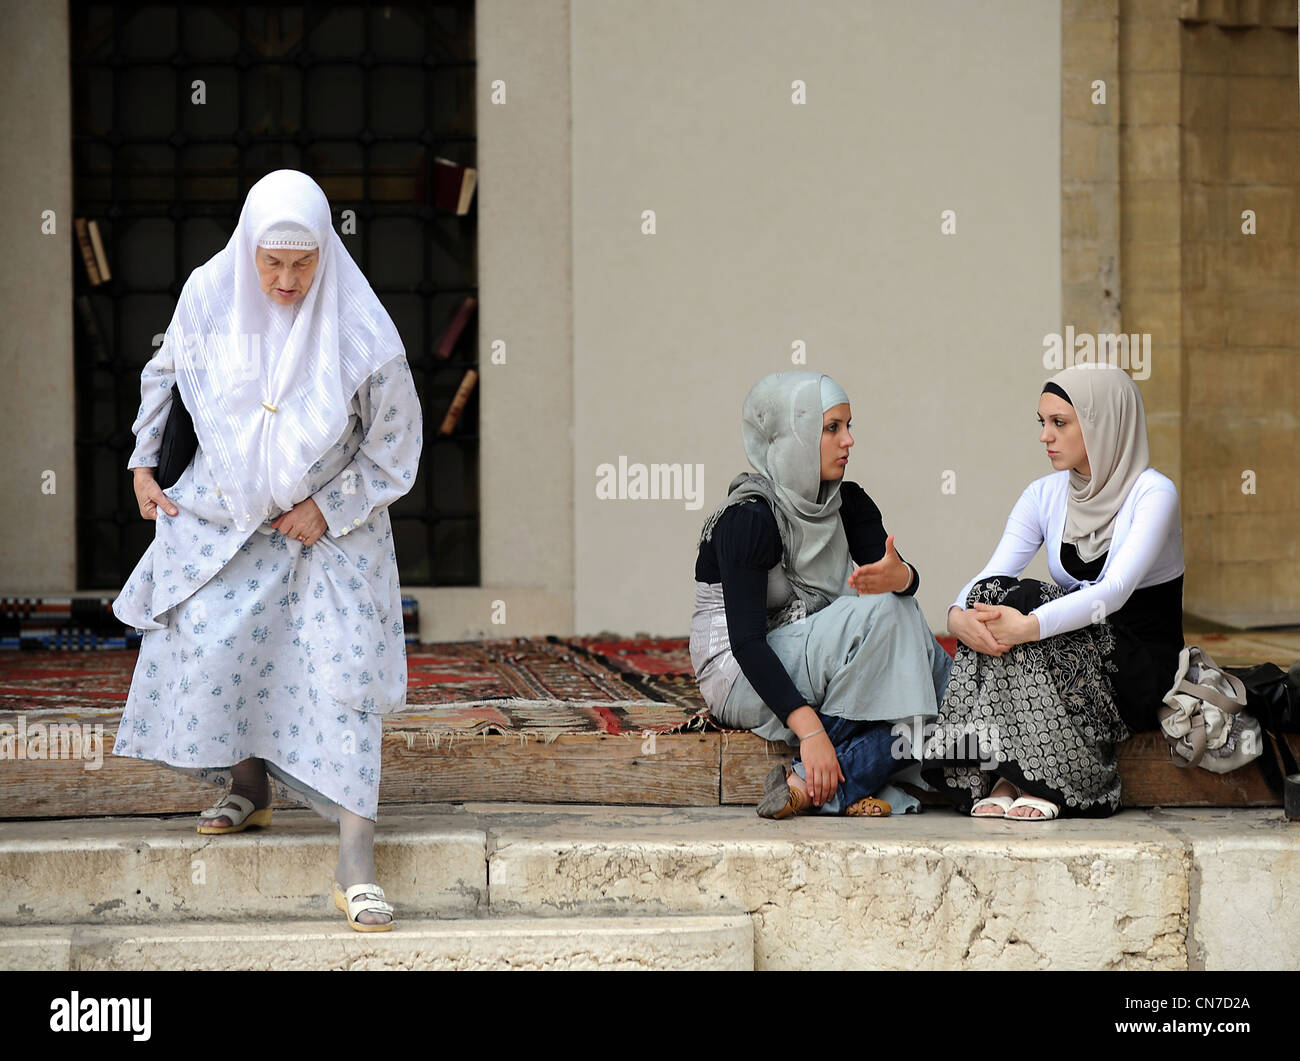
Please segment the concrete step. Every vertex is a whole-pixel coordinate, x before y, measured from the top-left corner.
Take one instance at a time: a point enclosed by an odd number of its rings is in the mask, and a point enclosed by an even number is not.
[[[197,834],[194,816],[163,818],[112,818],[10,822],[0,824],[0,925],[43,923],[95,924],[222,919],[240,921],[333,917],[332,886],[338,848],[338,827],[307,810],[277,810],[270,827],[220,837]],[[376,876],[403,915],[428,918],[475,915],[486,909],[486,835],[476,821],[452,806],[437,804],[411,812],[381,812],[376,847]]]
[[[489,838],[489,889],[493,911],[514,914],[745,911],[755,919],[755,968],[1292,969],[1300,967],[1300,827],[1273,810],[1128,810],[1106,820],[981,821],[943,811],[873,820],[811,817],[772,823],[721,807],[674,814],[655,808],[600,808],[585,819],[524,808],[468,806],[484,824]]]
[[[430,918],[750,917],[756,968],[1132,968],[1280,969],[1300,967],[1300,828],[1272,809],[1126,811],[1110,819],[1020,823],[974,820],[943,810],[876,820],[811,816],[781,823],[758,819],[751,808],[681,808],[469,803],[381,811],[375,852],[379,876],[404,928]],[[272,829],[224,837],[198,837],[191,818],[13,822],[0,824],[0,924],[26,929],[42,924],[101,927],[168,922],[340,921],[330,902],[336,829],[307,811],[277,812]]]
[[[345,925],[341,913],[331,920],[224,923],[186,922],[146,925],[67,925],[0,928],[0,969],[49,970],[414,970],[600,969],[605,970],[748,970],[753,968],[753,929],[748,916],[517,918],[465,918],[454,920],[403,920],[388,933],[358,933]]]

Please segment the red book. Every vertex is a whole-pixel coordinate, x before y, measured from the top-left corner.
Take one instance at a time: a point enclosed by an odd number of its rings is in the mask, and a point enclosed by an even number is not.
[[[478,378],[477,372],[473,369],[468,369],[455,395],[439,429],[438,434],[445,436],[451,434],[460,418]]]
[[[473,315],[477,305],[477,300],[472,296],[466,296],[454,313],[443,331],[434,351],[435,356],[440,359],[445,359],[449,358],[469,321]]]

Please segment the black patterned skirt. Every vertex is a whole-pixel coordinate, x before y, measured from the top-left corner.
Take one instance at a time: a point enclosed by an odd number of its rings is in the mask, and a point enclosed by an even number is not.
[[[1115,746],[1131,735],[1115,693],[1119,662],[1132,645],[1125,631],[1103,621],[1078,630],[1015,646],[1000,657],[977,653],[960,642],[934,731],[927,738],[922,775],[964,812],[989,793],[999,776],[1007,778],[1026,793],[1058,804],[1061,816],[1103,817],[1120,808],[1120,785]],[[1025,613],[1068,592],[1057,584],[995,576],[974,585],[966,603],[1005,604]]]

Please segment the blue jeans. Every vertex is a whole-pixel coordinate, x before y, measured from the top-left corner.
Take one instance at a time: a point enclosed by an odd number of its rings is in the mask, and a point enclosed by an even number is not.
[[[895,740],[890,722],[854,720],[817,713],[833,745],[846,780],[838,786],[836,794],[822,806],[822,813],[838,813],[859,799],[874,795],[890,776],[903,765],[893,757],[892,751]],[[795,770],[803,777],[802,763],[796,757]]]

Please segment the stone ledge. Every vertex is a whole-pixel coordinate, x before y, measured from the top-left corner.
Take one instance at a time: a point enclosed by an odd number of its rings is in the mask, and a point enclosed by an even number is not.
[[[1267,969],[1300,967],[1300,925],[1293,916],[1300,872],[1300,829],[1272,809],[1124,811],[1108,820],[1025,823],[974,821],[942,809],[878,820],[810,816],[787,822],[762,821],[747,807],[683,808],[471,803],[383,811],[377,831],[378,873],[405,927],[431,917],[601,918],[620,922],[629,917],[740,916],[752,919],[756,968],[1152,968]],[[219,923],[336,917],[327,894],[336,846],[334,827],[306,811],[287,811],[265,832],[204,839],[192,831],[192,818],[10,822],[0,840],[0,921],[31,932],[38,921],[110,926],[130,921]],[[194,858],[206,861],[206,884],[191,882]]]
[[[403,920],[389,933],[358,933],[342,923],[341,914],[328,921],[257,921],[235,924],[190,922],[139,926],[74,925],[0,929],[0,969],[57,970],[414,970],[598,969],[605,970],[744,970],[753,968],[753,927],[745,916],[593,918],[468,918],[451,921]]]
[[[333,911],[331,889],[337,854],[337,826],[308,811],[276,811],[271,828],[223,836],[201,836],[195,831],[193,814],[180,818],[113,818],[6,822],[0,844],[0,925],[43,923],[118,923],[218,919],[312,918]],[[428,918],[472,915],[486,906],[485,836],[468,818],[443,805],[415,812],[382,812],[376,849],[377,875],[387,891]]]

